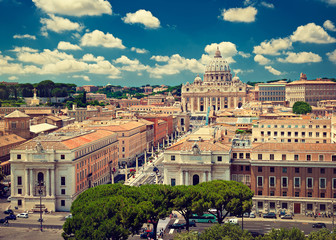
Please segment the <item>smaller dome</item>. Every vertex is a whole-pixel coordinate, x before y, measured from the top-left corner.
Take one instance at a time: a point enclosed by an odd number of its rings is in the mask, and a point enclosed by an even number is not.
[[[241,80],[239,78],[236,73],[235,75],[232,79],[232,81],[237,82]]]
[[[199,77],[199,73],[195,79],[194,78],[194,83],[201,83],[202,81],[203,80]]]

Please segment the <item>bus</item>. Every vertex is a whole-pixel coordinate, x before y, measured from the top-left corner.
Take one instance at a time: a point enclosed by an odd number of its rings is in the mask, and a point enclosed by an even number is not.
[[[210,214],[204,214],[201,216],[196,215],[198,214],[193,214],[191,218],[190,219],[191,222],[204,223],[215,223],[217,222],[217,218],[214,215]]]

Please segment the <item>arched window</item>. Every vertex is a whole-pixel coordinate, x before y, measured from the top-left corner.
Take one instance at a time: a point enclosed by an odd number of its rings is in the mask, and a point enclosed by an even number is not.
[[[37,176],[38,178],[38,184],[42,186],[44,185],[43,181],[44,183],[44,174],[41,172],[39,172]]]
[[[199,177],[196,173],[194,176],[193,174],[193,185],[195,185],[199,184]]]

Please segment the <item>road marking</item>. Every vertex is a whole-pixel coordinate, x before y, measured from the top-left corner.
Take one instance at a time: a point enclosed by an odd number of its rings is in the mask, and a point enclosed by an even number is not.
[[[175,229],[170,229],[169,234],[173,234],[174,230]],[[179,221],[179,219],[176,219],[174,222],[174,224],[178,223]]]

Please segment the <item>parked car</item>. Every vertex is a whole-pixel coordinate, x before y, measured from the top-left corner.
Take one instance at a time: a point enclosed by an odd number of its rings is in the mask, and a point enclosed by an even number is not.
[[[168,225],[168,229],[184,229],[185,225],[183,222],[183,224],[179,223],[176,223]]]
[[[28,218],[28,213],[21,213],[17,215],[17,218]]]
[[[0,219],[0,223],[2,224],[7,222],[9,220],[4,219]]]
[[[65,219],[72,218],[72,214],[70,214],[66,216]]]
[[[155,233],[152,231],[150,232],[145,232],[141,234],[140,233],[140,238],[143,239],[154,238],[155,237]]]
[[[271,213],[265,213],[263,216],[263,218],[272,218],[276,219],[277,217],[275,213],[273,212],[269,212]]]
[[[14,214],[10,214],[10,215],[5,217],[5,219],[10,220],[16,220],[16,216]]]
[[[9,209],[7,210],[6,211],[5,209],[4,214],[14,214],[13,210]]]
[[[39,218],[38,221],[39,222],[43,222],[43,218]]]
[[[326,224],[324,223],[316,223],[311,226],[314,228],[326,228]]]
[[[285,214],[287,215],[283,215],[282,214],[281,219],[293,219],[293,216],[290,214]]]
[[[249,218],[256,218],[256,215],[254,213],[250,213]]]

